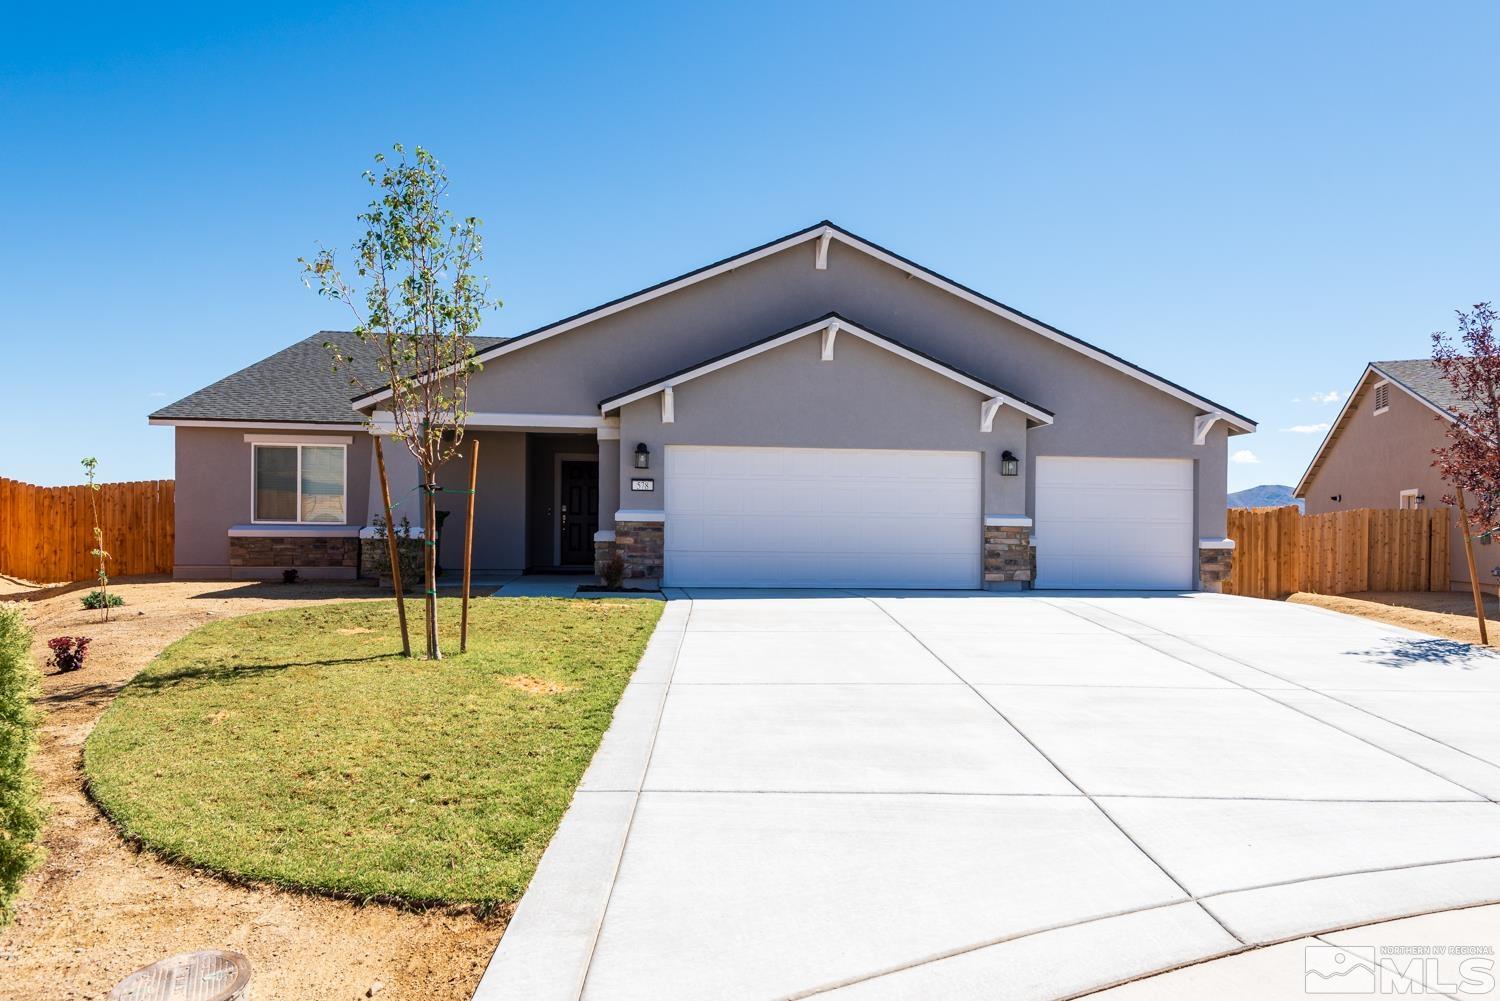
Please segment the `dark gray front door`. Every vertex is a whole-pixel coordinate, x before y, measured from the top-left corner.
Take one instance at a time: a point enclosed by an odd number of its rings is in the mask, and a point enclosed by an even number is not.
[[[598,529],[598,462],[563,460],[560,472],[561,503],[559,513],[560,551],[559,562],[563,565],[588,565],[593,563],[593,537]]]

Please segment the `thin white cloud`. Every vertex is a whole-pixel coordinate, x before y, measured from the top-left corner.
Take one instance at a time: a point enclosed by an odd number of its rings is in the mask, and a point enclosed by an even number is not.
[[[1336,389],[1323,393],[1313,393],[1310,398],[1312,402],[1323,404],[1336,403],[1340,401],[1343,397],[1342,392]]]
[[[1247,449],[1242,449],[1231,454],[1229,461],[1240,464],[1258,464],[1260,460],[1256,456],[1253,452]]]
[[[1281,429],[1285,432],[1304,434],[1312,434],[1326,431],[1330,425],[1325,422],[1321,423],[1296,425]]]

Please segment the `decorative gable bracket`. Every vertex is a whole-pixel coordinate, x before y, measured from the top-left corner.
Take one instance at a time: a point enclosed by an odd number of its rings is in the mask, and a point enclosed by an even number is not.
[[[1222,420],[1229,421],[1229,416],[1224,413],[1218,411],[1196,416],[1194,422],[1194,445],[1204,445],[1208,435],[1214,424]]]

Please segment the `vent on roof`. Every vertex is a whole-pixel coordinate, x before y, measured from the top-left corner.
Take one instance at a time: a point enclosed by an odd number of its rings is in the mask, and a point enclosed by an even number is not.
[[[1389,383],[1385,381],[1376,384],[1374,388],[1374,414],[1377,415],[1384,413],[1389,407]]]

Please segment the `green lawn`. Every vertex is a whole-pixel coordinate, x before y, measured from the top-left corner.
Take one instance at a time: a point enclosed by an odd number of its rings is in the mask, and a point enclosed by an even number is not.
[[[471,604],[469,653],[437,662],[402,659],[393,603],[341,603],[252,615],[205,626],[172,645],[120,693],[85,745],[85,766],[93,795],[128,834],[172,857],[258,880],[367,898],[491,904],[520,897],[607,725],[661,610],[660,602],[485,598]],[[456,652],[458,601],[442,600],[444,639]],[[421,647],[419,602],[415,607],[414,646]]]

